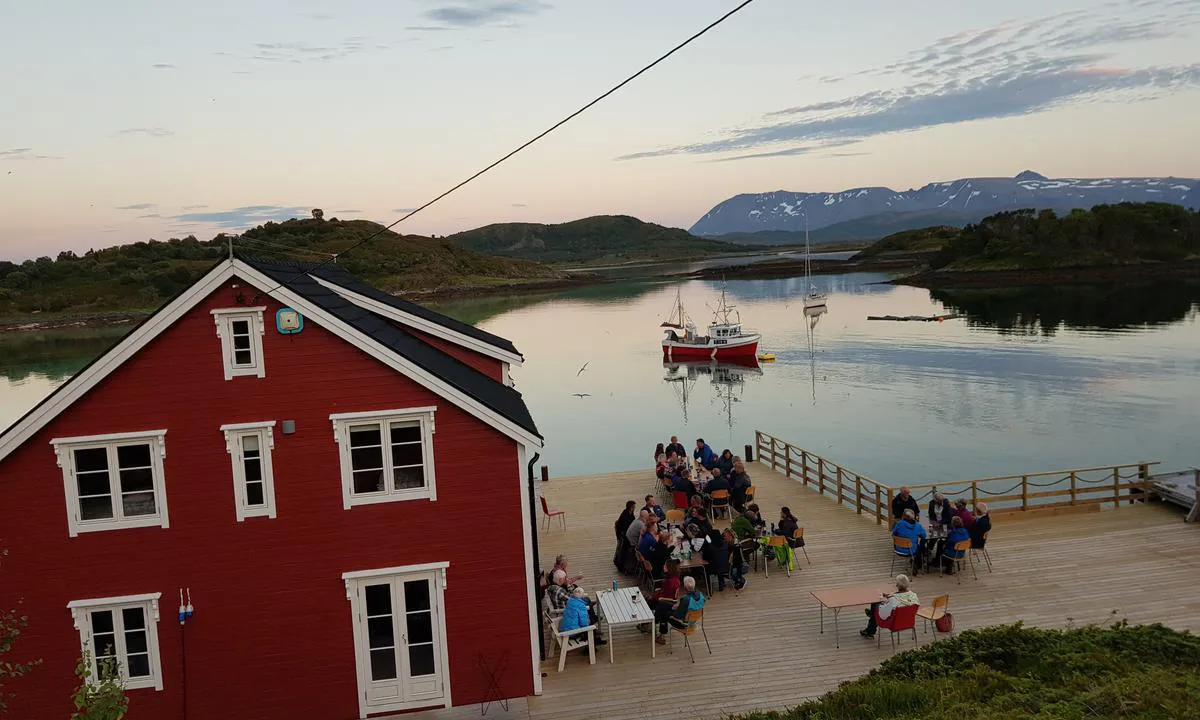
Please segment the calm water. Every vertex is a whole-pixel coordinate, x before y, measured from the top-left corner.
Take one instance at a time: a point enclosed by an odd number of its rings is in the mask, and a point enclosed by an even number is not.
[[[443,305],[441,309],[515,341],[528,360],[514,376],[548,442],[542,458],[557,476],[647,467],[654,444],[676,433],[689,445],[700,435],[717,448],[741,449],[759,428],[884,482],[929,482],[1072,467],[1161,460],[1166,470],[1200,463],[1194,424],[1200,401],[1200,287],[1157,287],[1151,290],[1081,288],[956,292],[937,292],[880,284],[881,275],[842,275],[816,279],[829,293],[829,311],[810,333],[797,300],[805,287],[802,279],[729,282],[727,288],[746,326],[763,334],[763,350],[775,353],[778,361],[757,368],[664,366],[657,323],[667,315],[678,286],[693,318],[706,322],[720,284],[700,281],[682,283],[622,282],[540,297],[493,298]],[[112,341],[112,332],[99,336],[77,333],[72,339],[0,337],[0,424],[11,422]],[[867,315],[925,315],[964,311],[970,318],[939,323],[868,322]]]

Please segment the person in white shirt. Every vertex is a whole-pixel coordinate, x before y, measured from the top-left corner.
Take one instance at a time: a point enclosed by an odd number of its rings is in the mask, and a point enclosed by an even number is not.
[[[920,604],[915,592],[909,590],[910,580],[906,575],[901,574],[896,576],[895,580],[897,591],[893,593],[884,593],[879,602],[873,603],[866,612],[869,617],[868,626],[859,633],[866,638],[873,638],[878,628],[876,617],[876,610],[880,620],[885,621],[889,619],[896,608]]]

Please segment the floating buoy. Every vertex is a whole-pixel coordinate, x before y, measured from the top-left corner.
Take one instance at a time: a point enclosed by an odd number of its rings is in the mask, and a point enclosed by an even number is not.
[[[761,353],[756,357],[761,361],[766,361],[768,362],[776,360],[774,353]]]

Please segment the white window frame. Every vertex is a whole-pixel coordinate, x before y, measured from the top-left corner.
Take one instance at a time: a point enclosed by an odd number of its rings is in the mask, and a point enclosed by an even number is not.
[[[117,656],[120,666],[120,677],[127,689],[152,688],[159,691],[163,690],[163,678],[158,638],[160,592],[146,594],[70,601],[66,606],[72,614],[75,629],[79,632],[81,652],[87,651],[92,654],[92,675],[89,682],[96,685],[100,680],[95,648],[91,647],[92,636],[91,612],[104,610],[112,612]],[[135,607],[142,608],[145,618],[150,676],[134,678],[128,677],[128,666],[122,610]]]
[[[169,519],[165,483],[164,460],[166,455],[165,436],[167,429],[157,430],[59,438],[52,439],[50,443],[56,453],[58,466],[62,469],[63,474],[69,536],[76,537],[79,533],[145,527],[169,528]],[[121,494],[118,469],[115,461],[116,447],[142,443],[150,445],[156,514],[122,518]],[[76,480],[74,450],[104,448],[109,452],[108,468],[110,493],[113,499],[113,519],[85,520],[81,517],[78,487]]]
[[[246,518],[255,517],[276,518],[277,513],[275,499],[272,458],[274,446],[274,435],[273,431],[276,421],[267,421],[221,425],[220,429],[225,437],[226,449],[231,459],[236,518],[238,522],[243,522]],[[264,503],[261,507],[248,505],[242,440],[247,437],[257,437],[259,447]]]
[[[265,333],[264,316],[266,306],[216,309],[211,311],[216,327],[217,334],[221,341],[224,376],[227,381],[240,376],[255,376],[262,378],[266,376],[265,363],[263,352],[263,337]],[[239,320],[249,321],[252,359],[252,363],[244,366],[236,365],[234,359],[233,336],[232,323]]]
[[[343,508],[349,510],[352,506],[422,499],[436,501],[436,484],[433,445],[436,406],[377,411],[338,413],[329,416],[333,426],[335,441],[339,444],[340,465],[342,480]],[[395,421],[418,422],[421,430],[424,487],[413,489],[390,489],[379,493],[367,495],[354,493],[349,429],[353,426],[376,423],[382,424]],[[391,450],[387,432],[381,428],[381,435],[385,468],[391,467]],[[392,477],[389,472],[386,476],[390,486]]]

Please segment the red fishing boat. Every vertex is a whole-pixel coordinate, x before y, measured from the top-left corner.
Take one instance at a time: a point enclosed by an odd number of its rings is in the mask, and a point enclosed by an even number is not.
[[[695,325],[686,314],[678,290],[675,304],[670,318],[660,326],[666,330],[662,343],[664,357],[669,360],[703,359],[736,361],[740,359],[752,359],[756,357],[760,335],[743,331],[739,316],[727,302],[726,289],[722,288],[719,305],[714,311],[713,321],[708,325],[707,335],[700,335]]]

